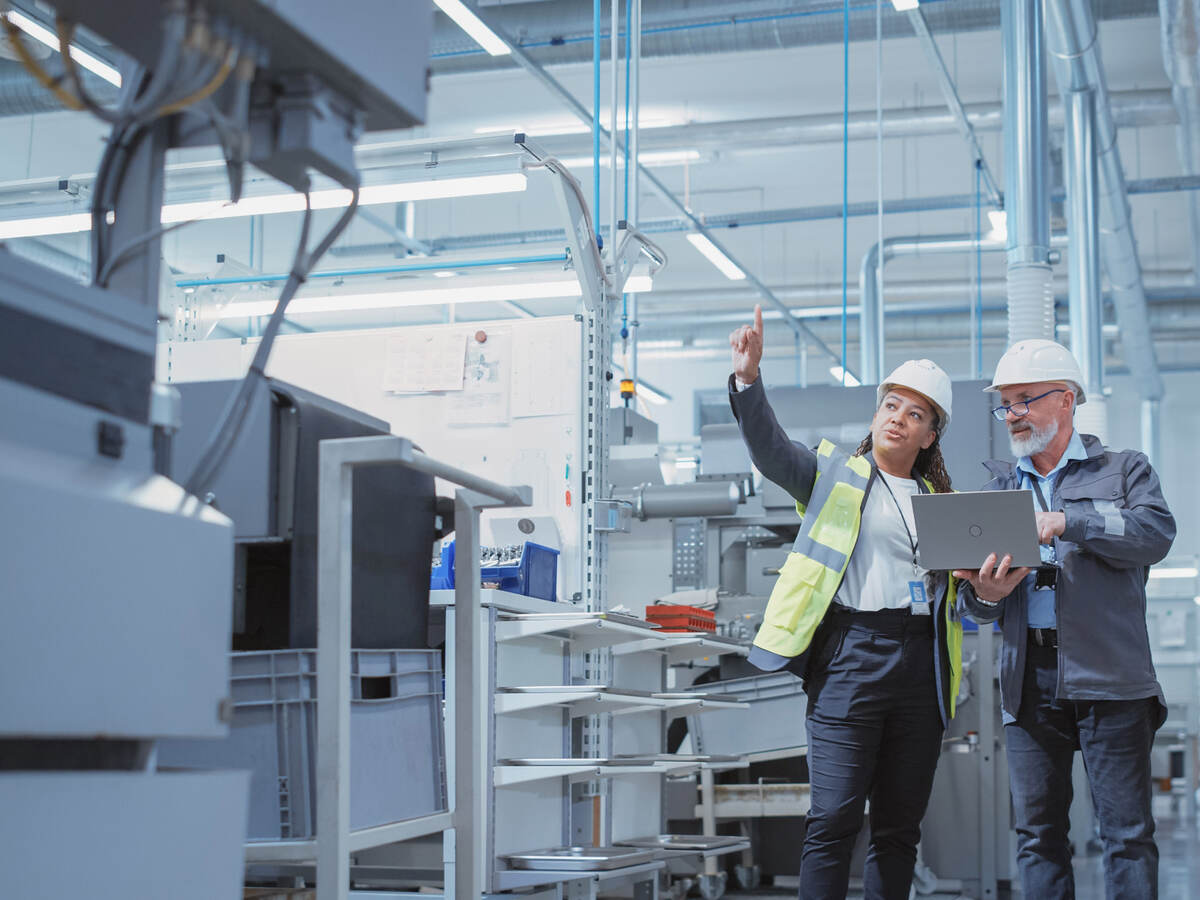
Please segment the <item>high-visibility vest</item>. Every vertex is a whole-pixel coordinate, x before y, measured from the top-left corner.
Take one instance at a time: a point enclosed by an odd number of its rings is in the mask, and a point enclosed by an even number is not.
[[[758,667],[769,671],[783,668],[808,649],[840,585],[859,536],[863,506],[873,467],[866,456],[849,456],[824,439],[817,448],[818,465],[816,479],[807,504],[796,503],[804,522],[773,589],[749,659]],[[935,604],[933,609],[937,649],[948,661],[949,680],[944,684],[942,660],[936,660],[940,700],[947,719],[953,716],[961,678],[962,626],[955,609],[956,581],[950,576],[943,597],[930,598]],[[922,479],[929,490],[933,491],[928,479]]]

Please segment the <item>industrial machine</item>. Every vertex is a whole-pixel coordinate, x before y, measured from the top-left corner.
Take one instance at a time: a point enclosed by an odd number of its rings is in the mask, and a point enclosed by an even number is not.
[[[350,218],[354,200],[325,239],[309,248],[307,220],[293,270],[246,379],[217,418],[190,473],[171,464],[171,438],[181,425],[179,394],[155,380],[164,158],[168,148],[217,144],[223,148],[233,202],[241,196],[245,166],[250,163],[303,194],[324,183],[358,192],[353,143],[363,129],[405,126],[423,119],[430,12],[429,4],[357,3],[331,18],[321,3],[133,0],[102,4],[64,0],[54,4],[62,50],[84,26],[122,50],[123,90],[114,108],[98,105],[66,52],[52,64],[63,99],[113,124],[92,190],[92,284],[81,285],[0,251],[0,511],[0,568],[5,572],[0,658],[0,895],[30,899],[72,897],[82,889],[99,898],[212,898],[241,896],[246,800],[245,772],[158,772],[154,745],[158,739],[219,737],[227,731],[235,530],[229,517],[203,502],[247,421],[286,302]]]

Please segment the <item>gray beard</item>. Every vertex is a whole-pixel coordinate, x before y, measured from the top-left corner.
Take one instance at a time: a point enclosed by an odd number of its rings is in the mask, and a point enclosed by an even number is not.
[[[1046,450],[1058,433],[1058,422],[1051,422],[1045,429],[1039,429],[1033,427],[1020,438],[1010,432],[1009,437],[1011,450],[1014,457],[1031,457]]]

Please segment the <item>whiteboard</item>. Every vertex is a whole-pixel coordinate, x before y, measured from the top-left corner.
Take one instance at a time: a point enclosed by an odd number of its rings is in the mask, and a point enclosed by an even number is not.
[[[267,368],[268,375],[387,421],[393,434],[409,438],[430,456],[503,484],[527,484],[532,488],[533,504],[527,515],[553,517],[561,541],[558,598],[569,600],[579,590],[580,474],[578,462],[582,458],[581,323],[572,316],[289,335],[277,337]],[[463,389],[424,393],[402,393],[386,389],[394,384],[396,338],[428,337],[441,347],[455,342],[442,339],[462,334],[467,352]],[[257,338],[163,344],[157,353],[158,379],[167,383],[243,378],[258,345]],[[439,481],[438,493],[453,495],[453,486]],[[491,514],[511,517],[515,511],[501,510]],[[475,339],[478,332],[487,337],[482,343]]]

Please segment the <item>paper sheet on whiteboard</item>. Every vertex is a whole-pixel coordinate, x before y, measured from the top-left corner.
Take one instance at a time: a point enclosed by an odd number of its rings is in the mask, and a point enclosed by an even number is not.
[[[491,330],[485,343],[478,343],[472,339],[467,344],[465,369],[461,392],[448,396],[447,421],[450,425],[504,424],[510,420],[510,402],[511,334]]]
[[[574,351],[574,343],[569,347],[563,345],[563,341],[576,341],[572,323],[552,322],[523,322],[514,339],[512,371],[512,416],[516,418],[554,415],[569,412],[572,390],[578,390],[577,379],[570,378],[567,361]]]
[[[436,391],[463,391],[466,356],[466,333],[440,329],[434,330],[422,330],[389,336],[383,386],[384,391],[396,393],[422,393]]]

